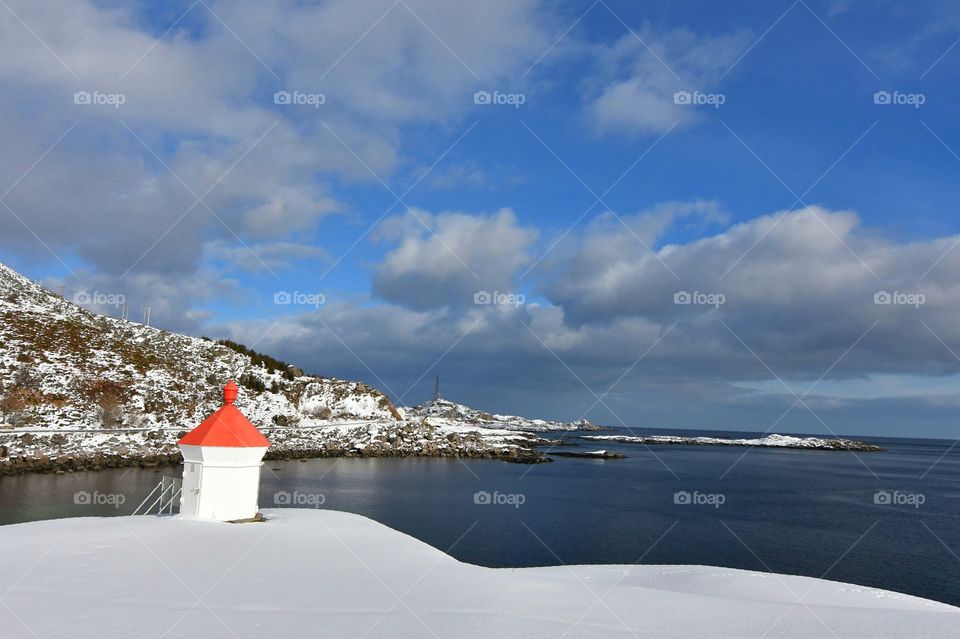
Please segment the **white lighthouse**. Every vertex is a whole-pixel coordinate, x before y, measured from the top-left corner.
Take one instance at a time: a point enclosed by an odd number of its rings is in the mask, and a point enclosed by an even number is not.
[[[180,512],[182,516],[227,521],[251,519],[257,516],[260,475],[263,457],[270,443],[233,404],[238,394],[238,386],[231,380],[224,389],[224,405],[178,442],[184,461]]]

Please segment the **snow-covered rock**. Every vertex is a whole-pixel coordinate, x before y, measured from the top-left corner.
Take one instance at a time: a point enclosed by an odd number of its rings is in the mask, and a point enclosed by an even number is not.
[[[651,445],[661,444],[735,446],[829,450],[874,451],[881,451],[880,447],[857,440],[840,438],[802,437],[774,434],[757,438],[720,438],[703,436],[691,437],[661,435],[647,436],[605,435],[583,435],[581,439],[596,441],[611,441],[623,443],[633,443]]]
[[[431,423],[443,424],[448,423],[465,424],[488,428],[539,432],[554,431],[604,430],[584,418],[576,422],[559,422],[508,415],[492,414],[441,398],[435,398],[411,408],[402,409],[408,417],[430,418]]]
[[[138,635],[175,638],[412,637],[591,639],[737,637],[806,639],[812,637],[891,639],[900,637],[953,638],[960,627],[960,609],[911,596],[819,579],[703,566],[622,565],[492,569],[462,563],[434,548],[359,515],[323,510],[266,510],[267,523],[231,524],[152,517],[61,519],[0,527],[0,545],[5,549],[4,570],[0,572],[0,634],[6,639],[36,638],[115,639]]]

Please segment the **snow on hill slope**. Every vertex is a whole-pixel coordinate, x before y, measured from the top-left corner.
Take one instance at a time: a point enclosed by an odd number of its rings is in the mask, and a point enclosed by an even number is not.
[[[4,638],[65,637],[80,639],[124,639],[140,632],[151,636],[224,638],[291,637],[503,637],[615,639],[732,637],[741,638],[953,638],[960,627],[960,608],[897,593],[812,578],[702,566],[620,565],[493,569],[462,563],[436,549],[364,517],[334,510],[266,510],[267,523],[242,525],[153,517],[61,519],[0,527],[0,544],[6,551],[0,586],[5,593],[0,622]]]
[[[17,427],[83,428],[110,427],[192,426],[221,405],[221,386],[230,378],[249,386],[236,405],[257,424],[313,423],[332,419],[400,419],[389,400],[374,388],[356,382],[308,377],[256,365],[250,356],[206,339],[184,336],[130,322],[93,314],[34,284],[8,267],[0,265],[0,385],[5,391],[2,420]]]
[[[440,398],[435,398],[411,408],[403,408],[407,417],[428,418],[431,423],[451,423],[468,424],[488,428],[529,431],[565,431],[588,430],[604,430],[584,418],[576,422],[557,422],[506,415],[492,414]]]
[[[0,474],[36,470],[55,470],[125,465],[146,459],[147,464],[178,462],[177,435],[194,427],[222,404],[222,386],[231,378],[242,386],[237,406],[275,444],[268,455],[275,457],[425,455],[492,456],[510,459],[540,457],[531,451],[530,438],[498,431],[478,435],[455,426],[441,430],[406,421],[382,392],[360,382],[308,376],[275,360],[205,339],[175,334],[136,323],[95,315],[39,286],[0,263]],[[377,424],[346,425],[360,420]]]

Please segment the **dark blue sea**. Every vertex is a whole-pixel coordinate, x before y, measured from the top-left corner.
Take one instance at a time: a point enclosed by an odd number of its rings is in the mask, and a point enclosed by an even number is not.
[[[552,464],[525,465],[483,460],[405,459],[326,459],[267,463],[264,467],[260,503],[262,507],[289,506],[331,508],[362,514],[415,537],[463,561],[494,567],[613,563],[712,565],[810,576],[887,589],[960,605],[960,445],[938,440],[865,438],[886,450],[870,453],[670,445],[646,448],[640,445],[587,442],[571,436],[562,451],[606,449],[628,455],[624,460],[598,460],[557,457]],[[60,517],[129,514],[163,474],[177,475],[177,466],[155,470],[127,469],[54,475],[31,475],[0,478],[0,524]],[[748,433],[698,432],[716,436],[752,436]]]

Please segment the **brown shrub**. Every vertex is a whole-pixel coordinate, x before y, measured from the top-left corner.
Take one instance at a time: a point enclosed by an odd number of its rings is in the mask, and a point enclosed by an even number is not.
[[[123,404],[129,399],[130,393],[129,383],[120,382],[106,379],[90,379],[80,382],[78,390],[83,397],[94,404],[96,413],[102,427],[107,428],[115,428],[121,425],[123,421]]]
[[[333,413],[332,409],[326,406],[322,406],[317,408],[314,412],[314,416],[319,419],[323,420],[330,419]]]
[[[78,389],[82,397],[91,402],[99,404],[104,397],[110,397],[122,403],[128,400],[130,395],[129,382],[122,382],[106,379],[88,379],[81,382]]]
[[[34,370],[25,364],[21,364],[18,368],[13,381],[13,385],[17,388],[39,390],[41,386],[41,380]],[[17,359],[20,361],[21,354]],[[33,361],[31,358],[29,361]]]
[[[30,407],[39,405],[45,401],[44,394],[35,389],[29,388],[13,387],[0,401],[0,411],[4,414],[12,414],[26,409]]]
[[[117,396],[109,394],[105,394],[100,397],[96,407],[96,413],[102,427],[107,428],[115,428],[121,425],[123,420],[123,409],[120,400]]]

